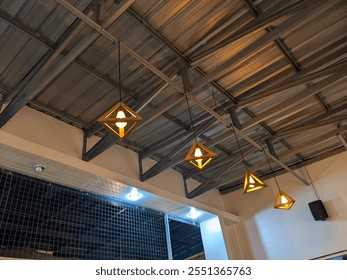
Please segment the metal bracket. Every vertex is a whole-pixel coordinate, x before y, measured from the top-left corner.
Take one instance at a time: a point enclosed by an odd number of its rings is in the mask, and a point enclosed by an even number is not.
[[[139,180],[143,182],[144,181],[143,178],[143,171],[142,158],[143,160],[141,153],[138,153],[138,157],[139,171]]]
[[[83,131],[83,139],[82,154],[82,160],[86,160],[87,146],[88,134],[86,130],[84,128]]]
[[[189,195],[186,179],[185,176],[182,174],[183,183],[184,187],[185,195],[186,198],[190,198],[188,197]]]

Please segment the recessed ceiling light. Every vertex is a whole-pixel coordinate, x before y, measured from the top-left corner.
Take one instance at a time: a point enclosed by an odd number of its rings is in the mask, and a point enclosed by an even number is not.
[[[199,217],[202,213],[199,211],[198,211],[193,207],[191,207],[190,211],[187,215],[188,218],[195,219]]]
[[[142,193],[141,195],[137,190],[138,189],[133,188],[131,192],[127,195],[127,199],[132,201],[136,201],[140,199],[142,197]]]
[[[33,168],[35,172],[41,172],[46,168],[42,165],[38,164],[36,165],[34,165]]]

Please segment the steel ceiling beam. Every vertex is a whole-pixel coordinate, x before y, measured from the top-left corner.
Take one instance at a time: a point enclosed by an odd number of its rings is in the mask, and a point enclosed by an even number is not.
[[[182,55],[180,56],[184,58]],[[146,26],[148,27],[147,24]]]
[[[118,38],[115,37],[110,33],[103,27],[99,25],[91,19],[77,9],[73,6],[63,0],[54,0],[59,4],[79,18],[107,39],[113,44],[118,44]],[[177,90],[182,93],[184,93],[183,88],[177,83],[172,80],[162,72],[153,65],[139,55],[123,43],[119,42],[121,48],[143,65],[146,67],[158,76],[168,83]],[[133,3],[136,0],[132,0]],[[123,12],[125,12],[125,8]]]
[[[347,143],[345,138],[342,133],[339,133],[337,136],[337,137],[341,143],[342,143],[345,148],[346,151],[347,149]]]
[[[304,133],[312,129],[318,128],[324,126],[334,124],[341,122],[347,121],[347,115],[343,115],[325,120],[314,122],[310,124],[298,126],[297,128],[293,128],[288,130],[278,130],[273,137],[269,138],[273,141],[280,138],[301,133]],[[345,106],[347,107],[347,103]]]
[[[192,58],[191,66],[195,66],[202,63],[216,53],[225,47],[237,41],[238,40],[250,35],[255,31],[259,29],[284,16],[290,15],[308,7],[310,1],[299,1],[279,11],[275,11],[279,8],[284,6],[283,2],[276,3],[274,8],[268,10],[256,17],[239,30],[234,33],[227,38],[223,39],[223,41],[207,49],[204,49],[198,53],[194,54]],[[219,37],[220,37],[226,34],[221,33]],[[228,29],[225,33],[229,33]],[[206,41],[203,42],[206,44]]]
[[[226,73],[234,66],[238,63],[245,57],[251,54],[254,55],[260,52],[265,45],[268,44],[278,37],[281,34],[285,32],[295,24],[298,25],[298,22],[300,22],[299,26],[305,23],[307,19],[307,11],[308,7],[307,7],[291,17],[280,24],[273,30],[256,40],[248,46],[236,54],[228,60],[215,68],[206,75],[193,83],[192,93],[193,93],[200,89],[210,82],[218,78]],[[310,7],[310,11],[317,9],[323,1],[317,1],[317,3],[314,7]],[[304,20],[300,21],[303,17]]]
[[[332,116],[347,109],[347,97],[343,97],[331,103],[332,109],[328,112],[322,114],[321,109],[318,109],[313,112],[314,113],[303,115],[301,119],[302,120],[298,120],[291,124],[285,126],[280,130],[288,130],[296,128],[302,126],[306,125],[310,125],[312,123],[323,120]]]
[[[243,129],[247,129],[270,117],[272,117],[290,108],[296,107],[297,105],[301,103],[306,99],[310,97],[317,92],[329,86],[335,82],[345,77],[345,73],[337,73],[315,84],[310,88],[302,91],[293,96],[289,97],[277,104],[259,114],[254,118],[250,120],[243,123],[242,125]]]
[[[22,108],[33,98],[37,95],[57,77],[84,49],[88,47],[91,42],[89,38],[94,38],[89,36],[83,40],[81,40],[71,52],[52,69],[44,75],[41,70],[42,68],[39,69],[39,74],[33,75],[33,79],[29,79],[32,83],[36,82],[32,91],[28,92],[24,90],[21,90],[20,93],[15,96],[10,103],[0,115],[0,128],[9,120]]]
[[[330,68],[331,61],[337,61],[339,58],[344,56],[347,50],[340,50],[346,48],[347,38],[343,36],[343,38],[333,42],[329,42],[329,46],[323,46],[319,51],[315,52],[309,56],[307,56],[301,60],[301,64],[306,66],[298,73],[294,73],[288,65],[279,69],[275,74],[269,70],[272,68],[267,67],[244,80],[230,89],[228,89],[238,96],[235,99],[235,106],[238,108],[244,108],[249,105],[254,101],[261,102],[266,97],[276,93],[275,87],[285,87],[286,85],[285,81],[289,83],[295,83],[296,78],[300,79],[313,73],[313,75],[318,71],[323,75],[319,70],[326,68]],[[254,82],[260,79],[264,79],[266,77],[270,77],[258,85],[249,88]],[[302,83],[306,82],[302,79]],[[267,94],[269,90],[271,92]]]
[[[70,51],[65,57],[51,67],[50,67],[55,58],[60,54],[64,47],[73,39],[76,34],[76,30],[81,30],[83,23],[79,23],[75,29],[71,30],[69,34],[61,44],[57,48],[54,52],[49,51],[49,55],[46,62],[41,67],[36,74],[32,74],[32,77],[25,86],[29,85],[34,88],[28,92],[25,88],[21,88],[5,109],[0,115],[0,128],[17,113],[22,108],[33,98],[37,95],[57,77],[67,67],[71,64],[74,59],[78,56],[91,44],[99,37],[99,34],[94,32],[86,34]],[[127,5],[123,2],[116,7]],[[108,25],[113,22],[108,21]]]
[[[326,112],[330,111],[331,110],[330,106],[324,99],[320,93],[321,92],[317,92],[314,96],[315,96],[319,104],[323,107]]]
[[[208,43],[220,39],[220,37],[224,36],[229,33],[229,29],[227,28],[237,20],[239,20],[242,22],[247,20],[248,10],[246,7],[242,7],[241,9],[237,10],[234,14],[230,15],[228,19],[225,20],[227,21],[220,26],[216,28],[214,26],[213,28],[208,34],[197,42],[192,46],[187,49],[184,53],[187,55],[191,55],[194,62],[195,58],[195,53],[196,53],[197,60],[200,56],[199,53],[200,55],[199,47],[203,52],[204,50],[200,48],[207,44]],[[195,64],[197,63],[192,62]]]
[[[0,11],[0,17],[2,18],[8,23],[28,36],[32,39],[42,44],[48,48],[55,51],[56,47],[55,46],[51,44],[47,41],[40,37],[39,37],[23,26],[21,25],[12,18],[11,18],[4,14]],[[108,78],[102,75],[76,59],[72,62],[72,63],[98,79],[112,86],[113,87],[118,88],[118,84],[117,84]],[[123,92],[128,96],[133,99],[135,99],[133,93],[130,92],[123,89],[122,88],[122,92]],[[6,95],[6,100],[10,100],[14,95],[13,94],[10,94]],[[67,55],[66,51],[61,51],[63,56]]]
[[[275,94],[280,92],[319,78],[333,74],[340,71],[346,71],[347,67],[347,60],[344,59],[343,61],[336,63],[316,72],[310,73],[311,72],[328,62],[334,57],[342,55],[347,52],[347,47],[343,47],[340,51],[331,55],[319,62],[307,68],[302,70],[298,74],[293,75],[286,79],[276,83],[270,87],[260,90],[252,92],[252,96],[247,98],[248,92],[245,92],[237,98],[237,105],[234,105],[238,108],[242,108],[251,104],[255,102],[259,102],[263,99],[267,98]]]
[[[341,127],[328,132],[310,140],[303,143],[302,143],[291,150],[284,152],[279,155],[279,158],[282,159],[293,155],[300,151],[303,151],[307,149],[317,145],[322,142],[329,140],[329,139],[334,137],[340,133],[345,132],[347,129],[347,125]]]

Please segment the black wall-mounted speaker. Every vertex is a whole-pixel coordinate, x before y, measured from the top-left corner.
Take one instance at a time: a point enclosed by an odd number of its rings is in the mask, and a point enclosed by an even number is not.
[[[318,200],[308,203],[310,209],[314,218],[316,221],[320,220],[324,221],[327,217],[328,219],[328,215],[323,203],[321,200]]]

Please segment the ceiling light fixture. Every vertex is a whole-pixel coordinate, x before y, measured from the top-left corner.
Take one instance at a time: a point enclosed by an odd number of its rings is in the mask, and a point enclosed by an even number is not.
[[[204,168],[205,166],[211,162],[214,157],[218,156],[214,152],[202,144],[201,142],[197,141],[197,139],[192,117],[188,100],[187,93],[185,94],[186,98],[187,104],[192,127],[195,140],[194,144],[193,144],[185,158],[186,162],[187,161],[196,167],[200,169]]]
[[[295,202],[295,200],[287,194],[280,189],[278,182],[274,174],[274,172],[268,157],[267,156],[265,152],[266,151],[263,151],[267,160],[268,163],[273,177],[275,181],[276,185],[278,189],[278,193],[274,204],[274,208],[277,209],[288,210],[292,207]]]
[[[121,93],[122,95],[121,76],[121,69],[120,52],[121,48],[120,44],[120,40],[118,38],[118,65],[119,67],[118,71],[119,81],[119,102],[100,117],[98,121],[101,123],[113,133],[120,138],[125,137],[130,131],[134,129],[134,128],[142,118],[138,114],[125,104],[122,102],[122,98]]]
[[[39,173],[40,172],[41,172],[46,168],[42,165],[38,164],[33,166],[34,171]]]
[[[265,183],[252,173],[249,171],[247,165],[246,165],[244,156],[237,137],[232,121],[231,124],[236,141],[236,142],[242,158],[242,161],[246,169],[246,174],[245,176],[243,190],[244,188],[244,193],[248,193],[259,190],[267,186]]]
[[[187,215],[187,217],[192,219],[196,219],[200,216],[201,216],[202,213],[201,212],[196,210],[196,208],[192,207],[191,207],[190,211]]]
[[[141,195],[137,190],[138,189],[133,188],[131,192],[127,195],[127,199],[132,201],[136,201],[140,199],[142,197],[142,193]]]

